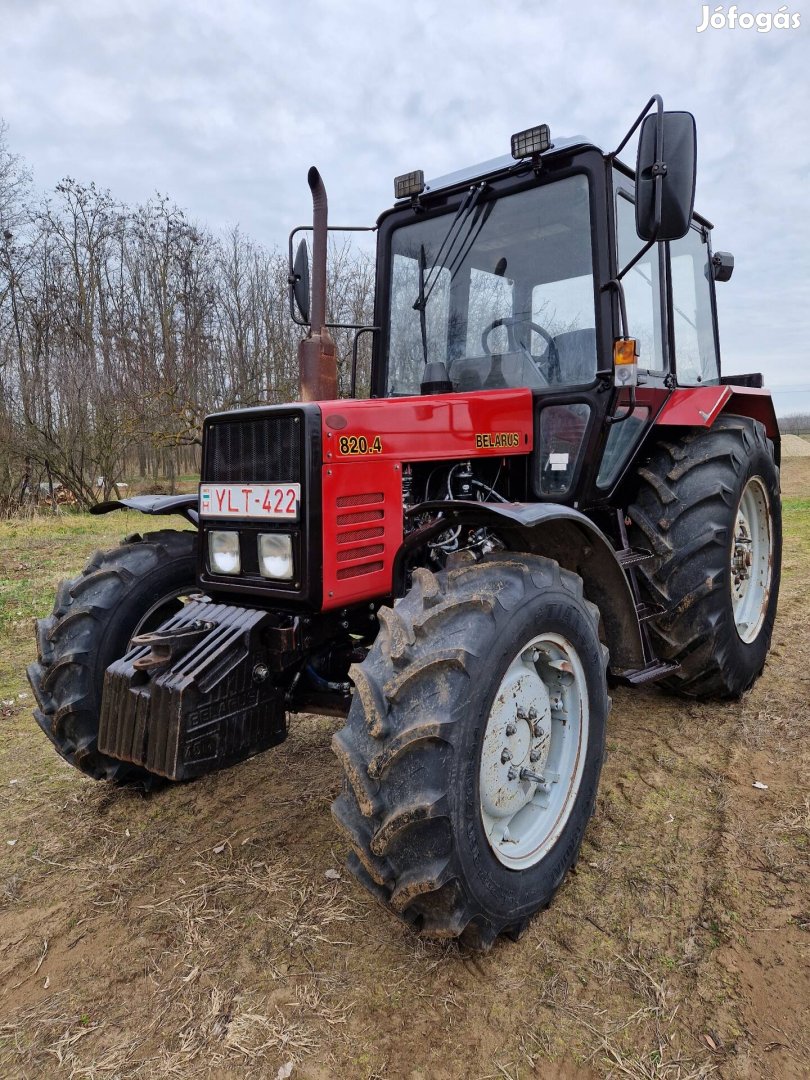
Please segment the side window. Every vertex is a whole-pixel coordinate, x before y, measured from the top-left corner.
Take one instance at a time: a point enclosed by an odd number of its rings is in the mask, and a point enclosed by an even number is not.
[[[539,467],[538,488],[541,495],[562,495],[568,492],[574,477],[583,445],[590,414],[590,406],[584,403],[574,403],[566,405],[546,406],[540,413],[537,462]]]
[[[675,366],[678,384],[693,385],[718,381],[719,369],[715,340],[710,288],[709,247],[698,230],[692,227],[686,237],[670,244],[670,273],[672,293],[672,321],[675,350]]]
[[[639,343],[639,367],[651,371],[662,371],[664,367],[663,335],[658,245],[654,245],[623,279],[623,285],[630,333]],[[617,237],[619,269],[625,266],[641,247],[642,243],[636,232],[634,203],[620,190],[616,198]]]
[[[628,457],[633,446],[644,430],[649,414],[649,409],[645,406],[636,406],[632,414],[622,421],[611,425],[597,479],[597,485],[601,488],[609,487],[615,480]]]

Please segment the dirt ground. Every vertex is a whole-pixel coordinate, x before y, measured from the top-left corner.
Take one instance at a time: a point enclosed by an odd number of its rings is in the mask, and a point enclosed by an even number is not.
[[[688,704],[655,691],[616,691],[599,802],[577,871],[518,944],[499,943],[486,957],[417,940],[372,901],[342,870],[345,849],[328,814],[340,777],[328,743],[338,721],[300,717],[285,745],[231,771],[147,796],[89,781],[58,759],[32,720],[23,670],[33,651],[30,616],[46,613],[58,577],[75,573],[92,550],[144,525],[142,519],[80,517],[0,524],[0,1071],[3,1078],[257,1078],[563,1078],[800,1078],[810,1074],[810,458],[784,462],[786,545],[782,593],[771,657],[761,681],[740,703]]]

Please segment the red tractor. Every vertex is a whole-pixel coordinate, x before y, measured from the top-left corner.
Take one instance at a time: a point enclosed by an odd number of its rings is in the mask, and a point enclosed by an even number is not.
[[[605,748],[609,684],[658,683],[677,694],[698,698],[739,697],[762,672],[773,629],[780,573],[779,435],[772,402],[758,375],[721,376],[714,285],[731,277],[733,258],[711,249],[711,223],[693,211],[697,135],[692,114],[667,111],[653,96],[617,152],[605,154],[583,138],[552,140],[545,125],[512,136],[512,155],[425,184],[421,170],[396,179],[396,203],[378,219],[374,327],[370,397],[337,400],[335,350],[326,320],[326,196],[317,170],[309,171],[314,204],[312,286],[305,244],[291,266],[291,301],[310,330],[300,349],[301,401],[216,414],[205,419],[199,496],[129,498],[96,507],[98,513],[124,506],[152,515],[183,514],[196,528],[131,536],[59,587],[53,614],[38,624],[39,659],[29,668],[39,724],[63,757],[96,779],[186,780],[241,761],[284,740],[291,714],[306,712],[346,717],[332,744],[346,777],[332,813],[353,849],[348,864],[362,884],[418,932],[487,948],[500,933],[515,936],[552,897],[576,859],[594,805]],[[616,156],[639,128],[636,173]]]

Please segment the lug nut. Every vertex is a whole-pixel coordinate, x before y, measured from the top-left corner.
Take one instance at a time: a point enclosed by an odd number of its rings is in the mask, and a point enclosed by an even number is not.
[[[511,722],[506,725],[506,736],[512,736],[516,733],[517,729],[517,725]]]
[[[522,781],[530,781],[541,785],[545,785],[545,777],[538,774],[527,768],[522,768],[520,771],[519,776]]]
[[[535,737],[539,737],[544,734],[543,726],[541,721],[537,721],[533,727],[533,734]]]
[[[501,759],[501,763],[505,764],[511,760],[513,756],[511,751],[507,748],[504,748],[502,752]]]
[[[530,754],[530,761],[533,763],[537,762],[542,756],[542,752],[538,749],[533,749]]]

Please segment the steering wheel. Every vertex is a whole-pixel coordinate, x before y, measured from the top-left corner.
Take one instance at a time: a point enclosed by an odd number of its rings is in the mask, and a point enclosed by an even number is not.
[[[509,351],[523,353],[548,383],[561,380],[559,352],[554,337],[542,326],[534,321],[517,316],[496,318],[484,330],[481,337],[482,349],[486,355],[493,355],[488,340],[492,332],[501,325],[506,329]],[[535,357],[528,346],[517,333],[517,327],[537,332],[546,342],[548,346],[546,356],[542,358]]]

